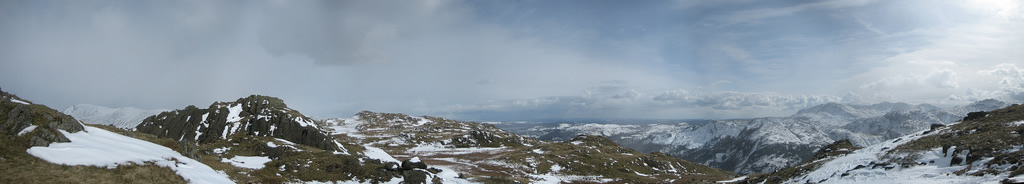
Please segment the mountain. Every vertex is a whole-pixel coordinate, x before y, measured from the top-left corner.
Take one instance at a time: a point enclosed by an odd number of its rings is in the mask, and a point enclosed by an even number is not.
[[[889,139],[926,129],[932,124],[948,124],[966,116],[967,112],[989,110],[1000,107],[1005,107],[1006,103],[995,100],[983,100],[972,104],[945,109],[926,104],[914,105],[903,103],[882,103],[870,105],[856,105],[833,103],[824,104],[804,109],[789,117],[768,117],[743,120],[728,120],[664,123],[643,125],[637,124],[560,123],[550,124],[541,124],[526,129],[520,124],[510,130],[518,134],[545,140],[566,140],[575,135],[584,134],[602,135],[618,143],[642,152],[651,152],[658,151],[699,163],[743,174],[772,172],[798,163],[811,157],[818,148],[839,140],[847,139],[857,146],[871,145]]]
[[[936,125],[928,129],[885,141],[860,149],[849,147],[845,149],[823,149],[818,152],[837,151],[832,154],[820,155],[793,167],[746,179],[741,183],[1017,183],[1024,182],[1024,162],[1020,159],[1024,157],[1023,142],[1020,135],[1024,130],[1024,105],[1015,105],[987,112],[971,113],[976,115],[946,126]]]
[[[133,128],[140,124],[147,117],[155,115],[168,110],[144,110],[130,107],[120,108],[111,108],[97,105],[87,104],[79,104],[67,108],[62,113],[75,117],[75,118],[82,121],[87,124],[93,124],[110,125],[118,128],[127,129]]]

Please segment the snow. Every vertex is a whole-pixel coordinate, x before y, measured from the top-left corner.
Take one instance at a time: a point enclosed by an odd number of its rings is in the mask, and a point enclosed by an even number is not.
[[[551,172],[559,172],[564,168],[557,164],[555,164],[551,166],[550,169]]]
[[[478,182],[473,182],[462,178],[458,178],[459,174],[452,169],[448,167],[439,165],[433,165],[435,166],[430,166],[436,168],[443,170],[442,171],[442,172],[436,174],[435,176],[442,179],[443,183],[450,184],[448,183],[455,184],[471,184],[476,183]]]
[[[20,100],[12,98],[10,98],[10,101],[13,102],[22,104],[27,105],[31,105],[30,103]]]
[[[274,139],[277,141],[279,141],[289,145],[296,145],[296,144],[290,141],[284,139],[276,138]]]
[[[407,152],[414,153],[421,156],[429,156],[441,154],[447,155],[460,154],[467,154],[483,152],[494,152],[503,151],[507,149],[507,147],[487,148],[478,148],[474,147],[466,148],[458,148],[450,147],[436,143],[431,143],[429,144],[421,144],[407,150]]]
[[[531,151],[537,154],[543,154],[547,153],[540,149],[535,149]]]
[[[824,164],[819,168],[808,173],[802,177],[797,177],[785,183],[913,183],[925,184],[938,183],[996,183],[1007,176],[1003,175],[989,175],[978,177],[966,175],[960,176],[952,173],[971,166],[978,167],[988,161],[978,161],[968,165],[950,165],[952,158],[952,152],[956,148],[951,148],[944,152],[941,147],[917,153],[921,155],[915,162],[928,164],[904,168],[898,166],[888,169],[884,167],[872,167],[871,163],[882,163],[884,159],[880,158],[887,150],[920,138],[924,136],[922,131],[898,138],[894,141],[887,141],[855,151],[847,155],[830,160],[823,160]],[[960,152],[960,157],[966,156],[968,152]],[[868,166],[857,169],[858,166]]]
[[[359,138],[361,136],[357,135],[360,131],[356,127],[366,122],[360,120],[359,116],[352,116],[354,117],[339,119],[329,119],[325,121],[327,125],[326,130],[330,130],[331,134],[334,135],[342,134],[346,134],[350,136]]]
[[[269,157],[263,156],[236,156],[229,159],[227,158],[221,158],[221,162],[229,163],[237,167],[247,168],[252,169],[260,169],[264,168],[265,163],[272,161]]]
[[[226,120],[228,120],[225,122],[236,122],[242,119],[241,118],[240,116],[239,116],[242,111],[242,107],[241,104],[236,104],[234,105],[229,107],[229,113]]]
[[[29,125],[31,126],[27,127],[19,132],[17,135],[20,136],[24,134],[28,133],[32,131],[39,126],[33,125]]]
[[[717,183],[731,183],[741,181],[746,179],[748,177],[746,176],[742,176],[740,177],[729,180],[719,181],[715,182]]]
[[[420,157],[414,157],[410,159],[409,162],[412,163],[418,163],[422,161],[418,158]]]
[[[1022,121],[1017,121],[1010,123],[1012,127],[1013,126],[1019,126],[1024,125],[1024,120],[1020,120]]]
[[[230,147],[224,147],[220,148],[217,148],[213,150],[214,153],[221,154],[225,153],[231,149]]]
[[[307,127],[309,126],[316,127],[315,123],[314,123],[311,121],[304,119],[300,117],[295,117],[293,120],[298,123],[303,127]]]
[[[365,148],[364,155],[372,159],[376,159],[381,161],[383,162],[387,162],[402,163],[399,161],[383,150],[379,148],[373,147],[369,145],[364,145]],[[414,158],[418,160],[418,157]]]
[[[416,122],[415,126],[421,126],[428,123],[432,122],[431,120],[424,118],[420,117],[416,117],[418,118],[417,124]]]
[[[48,147],[33,147],[26,150],[30,154],[54,164],[95,166],[111,168],[130,163],[141,164],[152,162],[161,167],[168,167],[192,183],[234,183],[224,174],[217,172],[208,166],[178,153],[166,147],[114,133],[98,128],[86,126],[84,131],[73,133],[60,130],[71,142],[61,143],[53,143]]]

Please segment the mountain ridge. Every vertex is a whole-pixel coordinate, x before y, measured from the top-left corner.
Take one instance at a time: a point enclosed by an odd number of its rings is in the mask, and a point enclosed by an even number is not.
[[[982,100],[971,104],[942,109],[929,104],[912,105],[905,103],[895,103],[887,102],[869,105],[855,105],[835,103],[828,103],[808,108],[788,117],[769,117],[735,120],[718,120],[711,123],[699,123],[679,122],[675,124],[641,125],[597,124],[591,123],[539,125],[532,127],[521,125],[511,131],[523,135],[551,140],[565,140],[576,134],[596,134],[606,136],[619,143],[644,152],[662,152],[671,154],[677,157],[743,174],[770,172],[787,167],[813,156],[813,152],[818,148],[838,140],[849,139],[854,145],[863,146],[874,144],[885,140],[928,128],[932,124],[947,124],[958,120],[969,112],[992,109],[1007,103],[996,100]]]

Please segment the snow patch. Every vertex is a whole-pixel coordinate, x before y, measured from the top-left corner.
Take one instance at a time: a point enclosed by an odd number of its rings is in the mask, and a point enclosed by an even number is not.
[[[1024,125],[1024,120],[1020,120],[1022,121],[1017,121],[1010,123],[1012,127],[1013,126],[1019,126]]]
[[[20,136],[24,134],[28,133],[32,131],[39,126],[33,125],[29,125],[31,126],[27,127],[19,132],[17,135]]]
[[[10,100],[11,102],[18,103],[26,105],[31,105],[30,103],[20,100],[12,98],[10,98]]]
[[[242,111],[242,107],[241,104],[236,104],[234,105],[229,107],[229,113],[226,120],[228,120],[225,122],[236,122],[241,120],[242,118],[239,116]]]
[[[269,157],[263,156],[236,156],[229,159],[227,158],[221,158],[221,162],[229,163],[237,167],[247,168],[252,169],[261,169],[265,167],[265,163],[272,161]]]
[[[182,155],[171,149],[152,143],[128,137],[98,128],[86,126],[84,131],[69,133],[63,130],[58,130],[72,142],[54,143],[47,147],[33,147],[26,150],[30,154],[54,164],[95,166],[111,168],[115,168],[119,165],[124,165],[129,163],[142,164],[146,162],[152,162],[158,166],[171,168],[179,175],[193,183],[234,183],[225,175],[217,172],[208,166]]]
[[[383,162],[387,162],[402,163],[399,161],[383,150],[379,148],[373,147],[369,145],[364,145],[365,148],[364,155],[372,159],[376,159],[381,161]],[[418,160],[418,157],[414,158]]]
[[[740,177],[729,180],[719,181],[715,182],[717,183],[731,183],[741,181],[746,179],[748,177],[746,176],[742,176]]]

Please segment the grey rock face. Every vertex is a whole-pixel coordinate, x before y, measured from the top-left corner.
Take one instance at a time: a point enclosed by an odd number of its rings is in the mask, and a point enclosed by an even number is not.
[[[31,131],[22,136],[29,136],[29,142],[30,146],[47,146],[53,142],[70,142],[62,133],[57,130],[63,130],[71,133],[83,131],[84,127],[77,120],[72,117],[41,105],[30,104],[14,102],[15,100],[23,102],[25,101],[9,93],[0,91],[0,121],[3,121],[0,125],[0,130],[6,131],[7,136],[17,136],[25,129],[32,126],[37,126]]]

